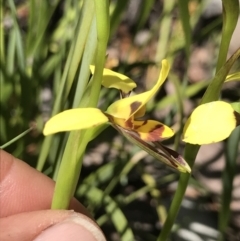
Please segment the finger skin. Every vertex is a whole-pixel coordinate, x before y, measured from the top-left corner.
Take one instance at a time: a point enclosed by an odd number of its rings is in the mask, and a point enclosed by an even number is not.
[[[53,180],[31,167],[22,161],[16,158],[2,150],[0,150],[0,208],[0,218],[20,213],[25,212],[50,209],[55,184]],[[84,214],[90,216],[87,210],[77,201],[73,199],[70,205],[70,208],[76,211]]]
[[[20,213],[3,218],[0,218],[0,225],[1,229],[0,236],[0,240],[3,241],[18,240],[25,241],[32,240],[41,232],[50,226],[62,221],[70,215],[74,211],[54,210],[44,210],[40,211],[36,211],[30,212]]]
[[[55,231],[57,226],[58,225],[67,221],[69,226],[75,229],[62,230],[66,225],[57,227],[60,227],[63,234],[62,239],[65,240],[63,236],[69,237],[69,235],[73,235],[72,230],[77,230],[77,240],[105,240],[105,239],[100,229],[90,216],[86,209],[75,199],[71,200],[70,207],[79,213],[67,210],[46,210],[50,209],[55,183],[49,178],[20,160],[1,150],[0,151],[0,233],[0,241],[7,241],[17,240],[24,241],[31,241],[37,237],[41,239],[43,234],[54,235],[51,237],[57,237],[58,235],[62,235],[61,232],[53,233],[51,227],[55,227]],[[76,227],[77,223],[69,223],[69,220],[76,220],[76,216],[81,225]],[[88,227],[96,227],[89,231]]]
[[[95,222],[91,219],[85,215],[66,210],[40,210],[42,211],[37,211],[21,213],[0,219],[0,228],[1,226],[0,239],[2,241],[10,241],[14,240],[25,241],[31,241],[44,231],[49,230],[48,228],[57,225],[73,218],[77,218],[81,220],[81,223],[85,223],[85,226],[78,226],[75,228],[79,229],[78,234],[77,240],[85,240],[83,241],[92,240],[105,240],[105,239],[101,231]],[[90,227],[88,226],[95,227],[95,235],[100,238],[94,239],[91,230],[88,230],[84,227]],[[70,230],[65,230],[63,235],[67,237],[71,235]],[[59,240],[59,233],[55,233],[53,236],[55,240]],[[85,236],[89,237],[91,236],[92,238],[86,240]],[[71,223],[70,225],[75,225],[77,224]]]

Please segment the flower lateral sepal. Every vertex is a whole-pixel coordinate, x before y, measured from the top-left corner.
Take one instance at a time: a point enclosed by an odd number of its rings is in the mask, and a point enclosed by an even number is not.
[[[164,146],[159,142],[148,142],[141,139],[137,133],[132,130],[124,129],[123,127],[116,125],[112,126],[116,129],[123,135],[132,143],[138,146],[145,151],[158,160],[164,163],[168,166],[178,171],[185,173],[191,173],[191,169],[188,164],[183,158],[183,157],[176,152]]]

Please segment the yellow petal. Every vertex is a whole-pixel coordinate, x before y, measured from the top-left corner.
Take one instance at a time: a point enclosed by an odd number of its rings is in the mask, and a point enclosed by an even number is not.
[[[104,68],[103,73],[102,85],[107,88],[115,88],[120,90],[124,92],[124,93],[128,93],[133,90],[132,89],[136,88],[136,84],[133,80],[128,77],[124,75],[113,71],[108,69]],[[92,74],[93,74],[95,70],[95,66],[91,65],[90,68]]]
[[[59,132],[66,131],[78,130],[82,129],[86,129],[91,127],[100,125],[104,123],[108,122],[108,118],[98,109],[94,108],[77,108],[75,109],[67,110],[60,113],[54,116],[47,121],[45,126],[43,132],[44,135],[48,135]]]
[[[120,100],[115,102],[111,105],[109,107],[106,112],[115,117],[120,118],[127,120],[128,119],[140,110],[153,96],[164,82],[166,80],[169,70],[169,65],[167,61],[168,60],[163,60],[162,63],[162,68],[157,82],[154,87],[150,90],[140,94],[123,99]]]
[[[151,120],[147,120],[145,121],[134,121],[134,131],[136,131],[139,135],[142,140],[147,141],[152,141],[150,142],[159,141],[168,138],[172,137],[174,134],[173,130],[167,126],[157,121]]]
[[[199,144],[199,145],[212,143],[221,141],[228,137],[236,126],[239,124],[240,118],[238,113],[234,111],[231,105],[225,102],[221,101],[216,101],[201,105],[194,110],[190,117],[187,121],[184,128],[183,135],[183,141],[193,144]]]

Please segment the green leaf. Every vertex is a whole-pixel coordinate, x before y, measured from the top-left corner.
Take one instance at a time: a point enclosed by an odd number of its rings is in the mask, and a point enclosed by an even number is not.
[[[219,99],[223,83],[224,83],[231,68],[240,55],[240,47],[229,59],[221,68],[216,74],[212,81],[208,87],[202,99],[201,104],[203,104],[209,102],[214,101]]]
[[[188,60],[190,55],[191,35],[190,16],[189,11],[189,5],[188,7],[189,0],[178,0],[178,4],[180,15],[181,20],[183,28],[185,38],[185,51],[187,58]]]
[[[216,70],[217,73],[224,64],[226,60],[230,42],[238,20],[239,14],[239,0],[222,0],[223,8],[223,24],[221,41],[217,65]]]

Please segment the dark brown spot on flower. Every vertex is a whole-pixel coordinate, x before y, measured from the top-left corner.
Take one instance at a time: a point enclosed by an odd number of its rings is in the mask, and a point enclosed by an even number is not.
[[[163,125],[159,124],[158,124],[155,126],[149,131],[148,136],[146,140],[147,141],[152,141],[152,142],[161,140],[162,132],[163,134],[164,129]]]
[[[177,152],[165,146],[161,145],[165,150],[167,152],[179,163],[180,163],[180,164],[185,166],[185,162],[181,155]]]
[[[132,114],[141,106],[142,102],[136,101],[134,102],[130,105],[131,110],[130,115]]]
[[[131,128],[132,130],[133,126],[133,123],[131,118],[129,118],[129,119],[125,121],[126,127]]]

